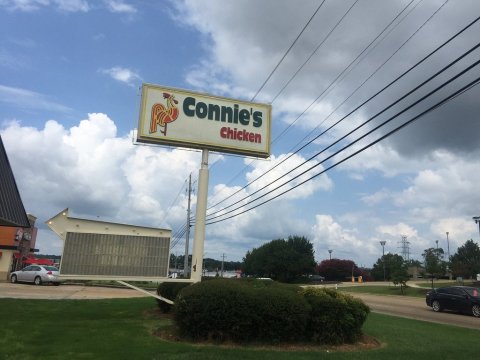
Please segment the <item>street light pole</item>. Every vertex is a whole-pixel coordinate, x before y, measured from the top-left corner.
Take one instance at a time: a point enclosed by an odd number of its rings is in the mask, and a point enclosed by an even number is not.
[[[382,240],[384,241],[380,241],[380,243],[382,247],[382,257],[383,269],[384,277],[384,281],[386,281],[386,273],[385,266],[384,253],[384,249],[386,242],[386,241]]]
[[[480,216],[476,216],[472,218],[475,222],[477,224],[478,222],[479,228],[479,235],[480,233]]]
[[[333,251],[334,250],[329,249],[328,251],[329,253],[330,259],[331,261],[331,255]]]
[[[450,260],[450,256],[449,241],[449,233],[447,230],[446,234],[447,240],[447,254],[448,258],[447,259],[447,264],[448,264]],[[449,278],[451,281],[452,277],[452,274],[450,270],[449,266],[447,267],[448,271]]]
[[[446,234],[447,242],[447,254],[448,256],[447,261],[450,261],[450,256],[449,241],[449,233],[447,230]]]

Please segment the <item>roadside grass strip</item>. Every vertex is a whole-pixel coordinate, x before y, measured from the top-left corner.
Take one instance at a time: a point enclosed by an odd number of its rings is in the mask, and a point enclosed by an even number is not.
[[[372,350],[352,350],[352,348],[316,347],[295,348],[291,350],[287,347],[262,347],[229,345],[223,346],[190,344],[186,342],[164,340],[154,335],[159,329],[171,327],[172,321],[170,317],[160,314],[155,300],[148,298],[89,300],[40,300],[0,299],[0,359],[141,359],[248,359],[276,360],[307,359],[417,359],[436,358],[441,359],[478,358],[478,342],[480,331],[430,323],[371,313],[364,326],[365,333],[376,338],[383,345]]]

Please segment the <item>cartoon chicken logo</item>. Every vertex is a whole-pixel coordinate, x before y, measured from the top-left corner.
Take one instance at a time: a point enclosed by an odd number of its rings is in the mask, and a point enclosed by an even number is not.
[[[161,128],[159,131],[166,136],[167,134],[167,124],[172,122],[176,120],[179,114],[179,111],[176,105],[178,102],[174,97],[174,95],[167,93],[163,93],[163,98],[166,99],[167,104],[166,108],[165,105],[160,103],[156,103],[152,106],[151,113],[150,130],[150,134],[157,132],[157,125]]]

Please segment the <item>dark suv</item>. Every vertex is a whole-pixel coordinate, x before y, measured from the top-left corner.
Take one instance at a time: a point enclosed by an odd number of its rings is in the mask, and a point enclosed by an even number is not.
[[[442,311],[444,309],[462,312],[471,314],[476,317],[480,317],[480,290],[479,288],[463,286],[453,286],[451,287],[445,287],[432,290],[426,294],[426,304],[432,307],[433,311],[438,312]]]

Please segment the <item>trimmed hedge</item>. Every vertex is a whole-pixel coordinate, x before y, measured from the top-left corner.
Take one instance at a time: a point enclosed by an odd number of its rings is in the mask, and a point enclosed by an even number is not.
[[[336,290],[324,288],[307,288],[302,290],[303,295],[310,305],[311,308],[310,319],[307,331],[311,341],[323,344],[332,344],[351,343],[357,341],[361,335],[361,329],[370,311],[369,307],[360,300],[356,299],[349,295],[338,292]]]
[[[217,279],[211,281],[198,283],[182,289],[178,294],[175,301],[175,321],[181,336],[194,340],[230,341],[243,343],[250,342],[272,343],[287,342],[312,342],[322,344],[335,344],[356,342],[361,334],[361,330],[370,310],[362,301],[332,289],[318,288],[309,288],[303,289],[297,286],[281,284],[271,281],[227,279]]]
[[[281,286],[272,282],[232,280],[226,279],[220,279],[198,283],[182,290],[175,301],[175,321],[182,336],[195,340],[203,340],[245,342],[265,342],[269,343],[288,342],[294,342],[302,339],[308,323],[309,305],[301,294],[290,287]]]
[[[157,295],[159,295],[170,300],[174,301],[180,291],[184,288],[190,285],[190,283],[185,283],[177,282],[179,283],[171,282],[165,282],[160,284],[157,288]],[[156,300],[160,309],[164,313],[168,313],[172,310],[173,306],[172,305],[160,300]]]

